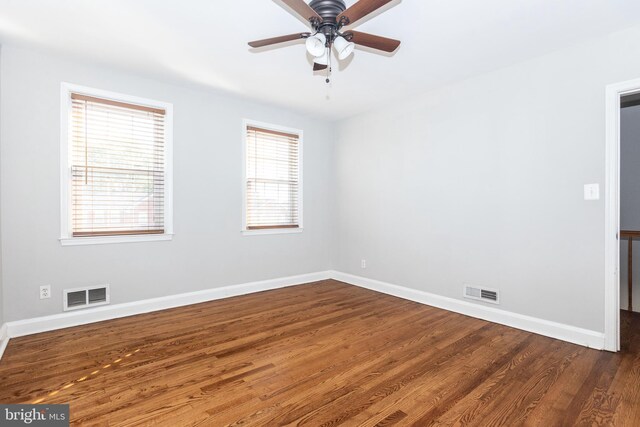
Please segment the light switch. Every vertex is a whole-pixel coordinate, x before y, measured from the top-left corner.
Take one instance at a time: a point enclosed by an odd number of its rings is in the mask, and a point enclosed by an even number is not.
[[[584,200],[588,201],[599,200],[600,198],[599,184],[586,184],[584,187]]]

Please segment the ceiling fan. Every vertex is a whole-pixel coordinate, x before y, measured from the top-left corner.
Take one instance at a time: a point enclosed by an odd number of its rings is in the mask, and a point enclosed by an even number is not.
[[[360,0],[347,9],[345,0],[313,0],[308,4],[303,0],[282,0],[293,12],[308,22],[312,32],[306,32],[293,34],[249,42],[249,46],[256,48],[302,39],[306,39],[306,47],[309,53],[314,56],[314,71],[327,69],[329,74],[331,67],[331,47],[335,47],[339,59],[343,60],[349,57],[355,49],[355,44],[390,53],[395,51],[399,46],[401,42],[397,40],[351,30],[341,31],[343,27],[353,25],[366,16],[381,8],[393,0]],[[327,75],[327,84],[329,80]]]

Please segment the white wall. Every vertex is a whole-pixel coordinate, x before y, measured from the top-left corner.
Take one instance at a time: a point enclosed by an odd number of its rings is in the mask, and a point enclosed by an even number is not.
[[[174,86],[95,66],[71,62],[25,50],[5,47],[2,52],[1,75],[1,208],[5,321],[9,321],[62,312],[62,288],[105,283],[111,284],[112,304],[252,281],[327,270],[330,266],[331,210],[333,130],[330,124],[280,109],[217,93]],[[59,163],[60,129],[60,84],[64,81],[174,103],[174,241],[164,242],[66,247],[60,246],[60,167]],[[241,236],[241,175],[242,121],[243,117],[304,130],[304,233],[266,236]],[[53,299],[39,300],[39,285],[52,284]]]
[[[621,109],[621,180],[620,214],[621,230],[640,230],[640,105]],[[620,255],[621,259],[620,268],[621,292],[621,308],[628,309],[628,241],[624,240],[620,242],[621,248]],[[635,241],[633,245],[633,268],[634,278],[633,283],[634,311],[640,312],[640,242]]]
[[[611,83],[640,77],[640,26],[437,90],[340,123],[336,149],[338,244],[334,259],[335,269],[462,300],[463,284],[482,285],[501,289],[502,309],[602,332],[604,328],[604,203],[583,201],[583,184],[604,183],[605,123],[605,86]],[[360,259],[367,259],[367,270],[360,269]]]

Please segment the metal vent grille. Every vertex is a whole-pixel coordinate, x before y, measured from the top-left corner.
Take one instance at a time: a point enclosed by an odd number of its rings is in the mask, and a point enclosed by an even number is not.
[[[86,303],[86,291],[73,291],[66,294],[67,306],[69,307],[75,307],[83,305],[87,304]]]
[[[470,299],[478,300],[495,304],[499,304],[499,291],[495,289],[484,288],[474,287],[466,285],[464,289],[464,297]]]
[[[109,285],[100,285],[91,287],[71,289],[64,289],[63,310],[66,311],[86,308],[90,306],[95,306],[109,304],[110,296],[109,289]]]
[[[498,296],[497,292],[493,291],[485,290],[481,290],[481,297],[482,299],[486,299],[494,301],[496,301],[498,300]]]
[[[107,301],[106,300],[107,296],[106,288],[96,288],[98,289],[94,289],[88,290],[88,300],[89,304],[93,304],[103,302]]]

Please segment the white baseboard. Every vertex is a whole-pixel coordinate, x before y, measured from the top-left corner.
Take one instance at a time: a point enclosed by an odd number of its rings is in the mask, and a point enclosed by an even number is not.
[[[6,323],[0,326],[0,360],[8,344],[9,340],[8,331],[7,333],[8,328]]]
[[[345,273],[331,271],[331,278],[350,284],[439,308],[519,329],[545,336],[600,350],[605,348],[605,337],[604,333],[594,331],[511,312],[470,302],[442,296]]]
[[[127,303],[111,305],[35,318],[9,322],[0,326],[0,359],[11,338],[140,314],[258,292],[303,284],[332,278],[346,283],[477,318],[596,349],[604,349],[604,334],[568,325],[532,317],[478,304],[446,297],[349,274],[335,271],[325,271],[313,273],[254,282],[144,300]]]
[[[323,280],[330,278],[329,271],[299,275],[210,289],[120,304],[102,306],[91,309],[68,312],[35,318],[9,322],[5,324],[7,339],[27,335],[129,316],[220,299],[291,286]]]

